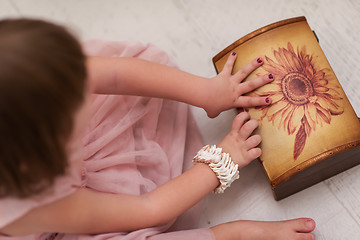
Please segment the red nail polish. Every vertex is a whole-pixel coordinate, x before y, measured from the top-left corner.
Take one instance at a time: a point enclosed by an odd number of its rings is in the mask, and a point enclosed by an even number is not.
[[[270,98],[268,96],[265,100],[265,101],[268,105],[270,102]]]
[[[236,54],[236,52],[232,52],[232,56],[235,56]]]
[[[273,74],[270,73],[268,76],[269,79],[273,79],[274,78]]]
[[[261,58],[257,58],[257,62],[260,63],[262,63],[263,62]]]

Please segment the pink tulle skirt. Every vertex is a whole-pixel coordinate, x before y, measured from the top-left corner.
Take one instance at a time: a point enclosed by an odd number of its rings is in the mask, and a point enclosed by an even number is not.
[[[202,139],[188,105],[169,100],[132,96],[102,95],[94,95],[93,100],[93,109],[91,122],[87,132],[83,139],[84,149],[84,172],[83,181],[86,187],[102,192],[138,195],[151,191],[175,177],[191,166],[191,160],[194,155],[202,146]],[[77,235],[68,235],[64,239],[86,239],[90,238],[99,239],[192,239],[197,240],[213,238],[212,232],[208,229],[189,230],[196,227],[201,209],[200,204],[191,209],[176,221],[163,226],[139,230],[129,233],[112,233],[93,236]],[[166,53],[160,50],[151,44],[145,45],[139,43],[107,42],[97,40],[88,42],[84,46],[88,55],[120,57],[136,57],[171,66],[175,66]]]

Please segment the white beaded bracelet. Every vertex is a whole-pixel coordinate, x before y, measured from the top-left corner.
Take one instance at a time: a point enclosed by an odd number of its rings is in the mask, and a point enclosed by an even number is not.
[[[217,148],[215,144],[211,146],[207,145],[201,149],[193,159],[193,163],[204,163],[208,164],[211,169],[216,175],[220,182],[220,184],[214,191],[214,193],[223,193],[226,188],[230,187],[232,182],[239,178],[239,174],[238,165],[234,163],[231,159],[230,155],[227,153],[222,153],[222,148]]]

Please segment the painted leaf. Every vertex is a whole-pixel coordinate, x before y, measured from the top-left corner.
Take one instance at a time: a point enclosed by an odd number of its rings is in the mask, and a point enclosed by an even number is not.
[[[294,148],[294,160],[296,160],[303,150],[305,146],[307,136],[306,133],[304,124],[302,123],[297,133],[296,134]]]

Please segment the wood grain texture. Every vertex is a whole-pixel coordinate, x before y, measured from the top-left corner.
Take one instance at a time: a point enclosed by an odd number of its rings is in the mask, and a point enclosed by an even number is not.
[[[17,16],[38,17],[65,24],[71,28],[82,40],[97,38],[116,40],[151,42],[168,52],[174,59],[180,68],[186,71],[208,77],[215,77],[215,71],[211,61],[212,57],[221,50],[242,36],[268,24],[291,17],[305,16],[311,28],[316,31],[321,46],[358,116],[360,115],[360,30],[360,0],[301,0],[297,1],[281,0],[228,0],[224,1],[212,0],[200,0],[196,1],[184,0],[137,0],[127,1],[109,0],[105,1],[99,0],[0,0],[0,18]],[[225,194],[217,196],[211,195],[207,198],[205,208],[201,220],[200,227],[208,227],[221,222],[239,219],[268,220],[278,220],[305,216],[315,218],[317,225],[315,236],[321,240],[353,240],[360,239],[360,167],[356,167],[279,202],[274,200],[268,183],[257,161],[253,163],[241,170],[240,178]],[[192,109],[206,143],[218,143],[228,131],[235,114],[234,110],[225,112],[215,119],[208,119],[203,110],[196,108]]]

